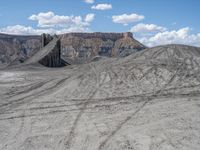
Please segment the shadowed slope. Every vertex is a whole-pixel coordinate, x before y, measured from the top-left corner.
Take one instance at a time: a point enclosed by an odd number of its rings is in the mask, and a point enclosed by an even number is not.
[[[53,41],[51,41],[44,47],[35,54],[24,63],[24,65],[32,64],[36,64],[39,63],[45,66],[50,67],[60,67],[64,65],[63,63],[62,65],[63,61],[61,61],[61,56],[60,41],[57,37],[53,37],[55,38],[51,40]]]

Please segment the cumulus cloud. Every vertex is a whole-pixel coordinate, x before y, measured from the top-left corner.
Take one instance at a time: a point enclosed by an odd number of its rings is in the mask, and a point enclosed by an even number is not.
[[[112,16],[113,22],[116,23],[123,24],[124,25],[128,25],[130,23],[137,22],[143,20],[145,17],[143,15],[139,15],[134,13],[130,14],[125,14]]]
[[[95,15],[93,14],[87,14],[85,18],[85,22],[88,22],[89,23],[93,21],[95,17]]]
[[[79,19],[77,18],[79,17],[75,18],[72,16],[59,16],[54,14],[54,13],[50,11],[48,12],[42,12],[36,15],[35,14],[30,16],[28,19],[30,20],[37,21],[38,21],[38,26],[41,27],[52,27],[56,25],[62,25],[68,23],[69,23],[74,20],[77,19]]]
[[[34,29],[33,27],[20,25],[15,25],[13,26],[8,26],[4,28],[1,28],[0,31],[2,33],[10,34],[14,34],[19,35],[17,34],[22,35],[32,35],[45,33],[49,33],[53,32],[53,29]]]
[[[35,14],[30,16],[28,19],[32,20],[37,22],[38,26],[37,28],[34,28],[30,26],[17,25],[4,27],[5,28],[0,28],[0,32],[10,34],[16,34],[31,35],[45,33],[55,34],[59,34],[69,32],[85,32],[90,31],[89,27],[96,16],[93,14],[88,14],[84,17],[80,16],[61,16],[57,15],[50,11],[51,12],[45,12],[47,13],[42,12],[36,15]]]
[[[99,4],[92,6],[91,9],[100,10],[108,10],[112,9],[112,5],[110,4]]]
[[[43,28],[50,27],[63,27],[80,26],[85,26],[89,25],[89,24],[91,21],[88,22],[88,20],[84,20],[84,22],[81,16],[72,16],[74,15],[68,16],[62,16],[64,15],[60,16],[53,13],[55,12],[48,11],[50,12],[42,12],[38,14],[31,15],[28,19],[30,20],[37,21],[38,23],[38,27],[45,27]],[[94,18],[94,14],[93,17],[92,14],[87,14],[91,17],[92,15],[92,21]]]
[[[94,0],[84,0],[85,3],[92,4],[94,3]]]
[[[162,27],[163,26],[158,26],[154,24],[145,24],[141,23],[139,24],[138,24],[132,27],[130,31],[130,32],[139,33],[156,32],[165,31],[166,31],[166,28]]]
[[[142,37],[138,38],[139,41],[151,47],[154,46],[168,44],[184,44],[189,45],[200,46],[200,33],[196,34],[191,34],[191,29],[189,27],[185,27],[178,30],[167,31],[156,33],[155,35],[148,37]]]
[[[33,27],[29,26],[17,25],[13,25],[15,26],[8,26],[4,28],[1,28],[0,31],[2,33],[8,34],[21,35],[39,35],[43,33],[56,34],[61,34],[71,32],[88,32],[90,31],[89,28],[74,26],[75,27],[63,28],[58,29],[52,28],[38,28],[34,29]]]

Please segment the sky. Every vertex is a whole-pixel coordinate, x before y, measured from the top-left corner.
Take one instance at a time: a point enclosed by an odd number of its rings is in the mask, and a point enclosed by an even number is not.
[[[32,35],[45,33],[58,34],[72,32],[132,32],[135,39],[150,47],[159,45],[176,43],[177,44],[184,44],[196,46],[200,46],[200,14],[199,12],[200,0],[1,0],[0,11],[0,33],[27,35]]]

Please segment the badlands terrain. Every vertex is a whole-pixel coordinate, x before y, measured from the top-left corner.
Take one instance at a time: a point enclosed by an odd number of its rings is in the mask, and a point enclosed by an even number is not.
[[[200,150],[200,48],[182,45],[168,45],[145,49],[141,44],[143,50],[135,51],[127,57],[101,57],[96,61],[91,61],[88,63],[68,65],[64,67],[54,68],[46,67],[34,61],[38,53],[21,64],[11,65],[0,70],[0,149],[3,150]],[[10,61],[11,57],[7,57],[6,61]]]

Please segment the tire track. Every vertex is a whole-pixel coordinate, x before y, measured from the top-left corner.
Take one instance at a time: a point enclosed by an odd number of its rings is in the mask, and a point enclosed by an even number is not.
[[[26,93],[30,92],[31,91],[35,90],[43,86],[50,81],[52,80],[48,80],[46,81],[40,82],[36,84],[32,84],[22,87],[25,89],[20,91],[18,90],[20,89],[16,89],[16,91],[12,90],[11,92],[7,93],[5,93],[5,95],[9,95],[9,96],[5,98],[10,98],[16,96]]]
[[[23,114],[25,115],[14,116],[5,118],[1,118],[0,120],[8,120],[20,118],[25,118],[39,116],[44,116],[53,114],[64,113],[68,113],[72,111],[78,111],[81,109],[71,109],[67,110],[50,110],[49,112],[43,113],[41,113],[28,115]],[[171,97],[168,96],[168,94],[160,95],[161,96],[157,95],[152,95],[148,97],[144,96],[143,99],[147,99],[147,98],[151,99],[156,98],[156,99],[161,98],[182,98],[195,97],[200,96],[200,92],[198,93],[194,93],[178,95],[178,93],[175,97],[171,95]],[[120,105],[123,103],[116,103],[118,104],[102,105],[101,105],[93,107],[89,107],[84,110],[90,110],[103,107],[107,106],[111,106],[111,107],[113,106]],[[42,108],[36,108],[36,110],[41,110],[50,109],[54,107],[48,108],[49,107],[44,107]],[[137,100],[139,101],[135,102],[136,103],[142,102],[145,100]],[[17,112],[11,112],[14,114]],[[7,113],[3,114],[6,115],[7,115]],[[23,111],[25,110],[20,110]],[[29,110],[28,108],[27,110]]]
[[[75,135],[75,131],[78,125],[80,119],[85,111],[87,107],[91,102],[92,99],[101,87],[106,79],[106,77],[105,75],[103,79],[100,84],[100,76],[96,71],[95,67],[90,64],[90,67],[91,69],[95,75],[95,79],[96,78],[94,85],[95,83],[96,87],[93,92],[90,92],[88,97],[89,97],[84,104],[77,116],[69,133],[69,134],[68,138],[64,144],[66,149],[70,149]]]
[[[139,113],[149,102],[153,100],[153,97],[147,97],[146,101],[143,97],[143,99],[144,103],[134,112],[130,115],[126,117],[126,119],[117,125],[116,129],[113,130],[107,137],[103,142],[101,142],[98,148],[98,150],[104,150],[104,149],[106,145],[120,130],[124,125]],[[162,93],[163,90],[173,81],[179,70],[179,68],[178,68],[167,83],[164,85],[162,89],[158,90],[154,95],[156,95]]]
[[[49,93],[53,90],[56,89],[63,84],[64,84],[64,83],[69,77],[62,79],[55,84],[48,88],[43,89],[40,91],[36,93],[30,94],[21,98],[14,100],[10,101],[12,102],[5,103],[0,105],[1,111],[0,109],[0,114],[1,114],[9,109],[11,109],[15,107],[15,108],[20,106],[20,105],[25,103],[26,102],[24,101],[28,99],[28,101],[25,101],[27,102],[31,102],[33,99],[34,97],[34,99]],[[43,86],[48,83],[47,81],[44,85],[43,83]]]

